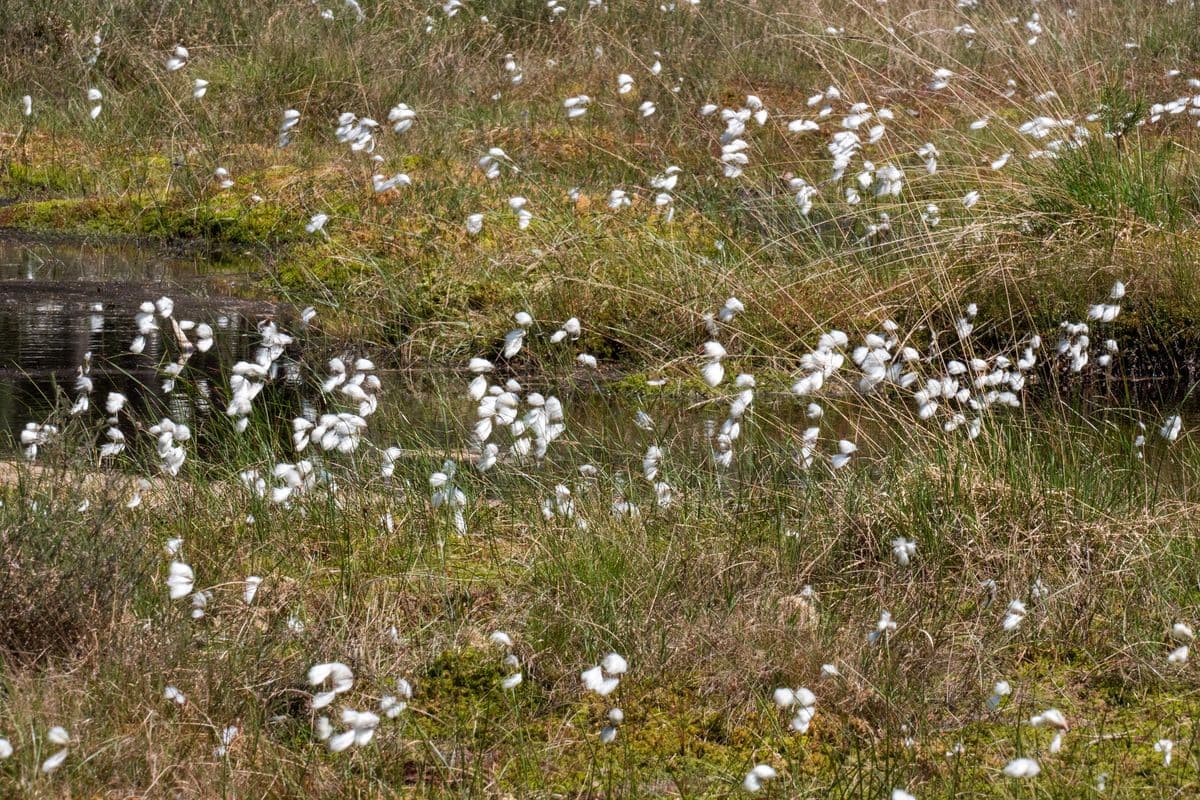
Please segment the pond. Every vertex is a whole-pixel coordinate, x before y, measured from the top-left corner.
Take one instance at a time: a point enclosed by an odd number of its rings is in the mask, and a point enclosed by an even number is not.
[[[252,361],[261,343],[259,324],[271,320],[297,338],[277,364],[281,372],[255,404],[264,404],[283,453],[290,450],[289,431],[277,421],[339,410],[337,399],[320,392],[326,361],[304,350],[323,350],[326,342],[312,347],[295,307],[247,298],[249,276],[196,258],[164,255],[132,244],[99,244],[11,236],[0,235],[0,428],[10,449],[28,422],[63,421],[77,394],[73,384],[90,353],[93,413],[83,418],[97,436],[105,398],[110,390],[125,394],[141,419],[186,422],[198,431],[197,448],[211,452],[213,442],[204,430],[224,431],[231,368],[237,361]],[[562,397],[570,423],[568,435],[578,455],[599,459],[606,453],[637,465],[650,440],[701,453],[724,414],[724,400],[696,406],[666,393],[635,398],[612,396],[599,378],[567,381],[560,387],[531,377],[524,389]],[[379,414],[373,417],[368,435],[380,448],[399,443],[412,453],[467,458],[475,407],[465,393],[470,374],[445,370],[379,372],[383,387]],[[174,302],[173,319],[209,324],[215,333],[212,349],[189,356],[183,379],[170,394],[162,392],[163,366],[177,360],[180,346],[161,318],[139,354],[129,348],[139,333],[136,318],[140,305],[166,296]],[[769,433],[784,438],[804,430],[803,404],[775,403]],[[640,409],[655,419],[654,431],[640,430],[632,421]],[[378,357],[379,353],[337,351],[351,363],[357,356]],[[139,438],[125,416],[120,424],[131,441]],[[826,419],[826,425],[847,429],[860,425]]]
[[[288,420],[342,410],[346,403],[319,390],[326,373],[325,357],[314,354],[329,343],[311,344],[296,308],[271,301],[248,299],[252,275],[198,258],[165,255],[130,244],[95,244],[0,234],[0,434],[10,447],[26,423],[61,420],[77,395],[74,382],[90,353],[93,405],[102,406],[109,391],[122,392],[144,420],[167,418],[202,429],[225,430],[225,425],[205,426],[200,418],[224,419],[231,367],[239,361],[252,361],[261,343],[260,324],[272,321],[297,338],[272,368],[276,373],[261,397],[269,410],[267,425],[284,452],[290,449]],[[606,455],[636,465],[650,442],[665,444],[709,460],[715,432],[724,421],[731,397],[682,399],[668,389],[651,389],[638,396],[614,395],[600,379],[583,371],[557,386],[543,376],[523,381],[525,390],[557,395],[563,400],[576,456],[599,459]],[[447,370],[381,372],[380,413],[372,419],[368,436],[379,448],[399,444],[407,450],[465,456],[476,414],[465,390],[470,374]],[[807,418],[806,405],[787,394],[758,390],[754,422],[745,429],[752,438],[781,445],[774,458],[790,461],[805,429],[818,424],[827,450],[843,436],[877,452],[920,425],[906,402],[884,411],[877,401],[854,393],[822,401],[824,416],[818,421]],[[211,325],[214,346],[186,358],[187,372],[175,392],[163,392],[163,366],[178,360],[180,345],[165,322],[146,336],[144,349],[135,355],[129,347],[139,333],[136,318],[141,304],[167,296],[174,302],[173,318]],[[1115,403],[1109,398],[1080,398],[1079,411],[1094,424],[1103,416],[1130,430],[1137,402]],[[1064,410],[1057,404],[1038,401],[1036,409],[1001,412],[1004,419]],[[655,427],[640,429],[635,420],[640,410],[649,413]],[[378,359],[379,352],[339,352],[350,364],[359,355]],[[203,434],[196,444],[206,450]]]
[[[165,341],[158,335],[148,336],[141,355],[130,353],[130,344],[138,333],[135,316],[141,303],[168,295],[175,301],[177,318],[205,321],[213,327],[214,346],[190,364],[201,370],[247,357],[255,345],[257,321],[295,312],[271,302],[246,300],[235,291],[246,282],[247,274],[202,259],[153,254],[135,245],[46,240],[0,233],[0,430],[14,436],[27,421],[42,421],[53,408],[74,394],[72,385],[87,354],[91,353],[95,397],[103,398],[108,391],[121,391],[139,405],[156,393],[156,369]]]

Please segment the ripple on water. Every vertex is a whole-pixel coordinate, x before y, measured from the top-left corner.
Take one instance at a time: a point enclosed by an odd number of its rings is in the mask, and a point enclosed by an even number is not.
[[[96,397],[118,390],[142,406],[163,402],[155,367],[173,343],[161,335],[149,336],[141,356],[128,352],[137,330],[134,318],[140,304],[167,295],[175,301],[175,317],[209,323],[214,331],[214,348],[189,360],[189,368],[216,377],[230,364],[250,356],[256,343],[256,325],[260,319],[292,312],[272,302],[248,300],[229,293],[247,273],[198,258],[167,256],[130,244],[92,244],[75,241],[10,236],[0,238],[0,429],[14,436],[27,421],[44,419],[53,408],[61,388],[70,397],[73,380],[87,353],[92,353]]]

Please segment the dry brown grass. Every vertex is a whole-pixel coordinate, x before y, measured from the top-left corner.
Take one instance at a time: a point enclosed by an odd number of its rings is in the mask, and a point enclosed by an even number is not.
[[[974,445],[911,432],[912,415],[844,394],[842,428],[864,444],[850,471],[799,473],[795,413],[757,418],[736,471],[717,477],[692,427],[663,429],[678,503],[654,512],[636,468],[647,443],[627,430],[636,403],[615,399],[605,418],[571,428],[562,460],[495,478],[469,477],[471,532],[461,537],[426,503],[428,474],[457,451],[414,440],[391,485],[335,463],[341,495],[317,493],[289,511],[246,499],[235,480],[240,463],[201,463],[185,481],[156,483],[138,509],[127,509],[128,479],[82,466],[92,460],[65,449],[55,469],[0,463],[0,726],[18,752],[0,765],[0,794],[31,797],[400,796],[729,796],[754,762],[781,768],[778,796],[880,796],[903,784],[920,797],[1020,795],[996,770],[1019,752],[1043,759],[1039,797],[1080,797],[1106,771],[1115,796],[1195,792],[1192,668],[1165,665],[1166,632],[1173,621],[1195,619],[1195,449],[1187,440],[1131,458],[1129,418],[1094,420],[1057,406],[991,426]],[[670,16],[632,4],[549,23],[540,5],[496,3],[486,28],[468,11],[423,33],[424,5],[370,6],[366,23],[322,22],[309,2],[171,7],[144,0],[108,10],[70,1],[44,13],[0,0],[0,98],[35,95],[31,127],[5,102],[2,192],[17,199],[0,221],[113,233],[181,237],[207,224],[213,245],[263,258],[267,290],[320,306],[323,330],[385,360],[447,364],[494,351],[515,310],[528,307],[548,330],[574,314],[587,326],[580,346],[616,368],[650,367],[692,380],[705,310],[734,294],[749,310],[727,341],[730,371],[754,370],[766,394],[780,388],[817,329],[873,330],[890,316],[920,345],[973,301],[980,303],[980,352],[1080,315],[1118,277],[1131,284],[1118,335],[1131,373],[1196,362],[1195,198],[1189,176],[1194,132],[1173,123],[1144,131],[1129,153],[1175,143],[1158,195],[1179,202],[1174,223],[1126,203],[1087,205],[1110,186],[1069,187],[1052,165],[1024,164],[993,176],[986,164],[1003,149],[1028,149],[1014,129],[1034,113],[1085,115],[1108,86],[1149,103],[1172,95],[1165,69],[1195,62],[1194,9],[1127,2],[1037,6],[1047,32],[1036,49],[1024,46],[1026,10],[987,5],[975,16],[916,1],[705,4]],[[804,98],[827,83],[904,113],[875,158],[905,164],[918,188],[890,211],[905,227],[877,243],[861,242],[860,229],[882,206],[798,217],[782,176],[828,173],[825,139],[788,136],[778,126],[807,111]],[[359,678],[350,703],[370,708],[404,676],[417,687],[411,708],[367,749],[333,757],[314,737],[304,670],[326,659],[346,660]],[[410,171],[421,189],[378,197],[369,192],[370,165],[330,141],[337,111],[383,116],[399,100],[418,107],[421,121],[405,138],[380,136],[388,172]],[[718,128],[693,114],[702,101],[740,104],[747,92],[762,94],[774,117],[753,135],[753,169],[740,185],[715,178]],[[612,749],[595,740],[608,703],[580,692],[578,673],[615,648],[632,664],[615,698],[628,717]],[[652,215],[648,196],[620,215],[604,208],[610,187],[638,188],[670,162],[690,176],[672,225]],[[211,600],[201,621],[166,599],[163,541],[177,535]],[[819,714],[809,737],[787,732],[769,692],[801,682],[819,692]],[[1053,704],[1069,715],[1073,730],[1059,759],[1021,721]],[[538,505],[560,480],[572,483],[587,530],[539,516]],[[486,639],[497,628],[512,632],[526,681],[515,694],[500,691],[501,655]],[[521,359],[512,370],[531,386],[578,376],[568,356]],[[41,777],[45,730],[67,724],[77,742],[63,772]],[[487,146],[503,146],[524,171],[489,184],[472,165]],[[303,112],[296,144],[282,152],[270,146],[283,107]],[[598,98],[582,125],[564,123],[561,98],[585,90]],[[936,139],[946,155],[938,176],[921,177],[915,147]],[[517,232],[503,202],[524,193],[537,213],[529,232]],[[637,521],[615,519],[608,508],[615,493],[635,495],[648,511]],[[106,109],[96,126],[80,125],[87,86],[103,88]],[[160,61],[180,41],[195,58],[182,75],[164,75]],[[900,534],[920,544],[914,565],[899,570],[888,548]],[[1017,633],[1000,631],[1005,605],[1022,597],[1031,609]],[[1180,742],[1175,768],[1161,770],[1149,745],[1162,736]],[[329,239],[303,236],[303,222],[318,209],[333,213]],[[601,459],[608,478],[589,486],[574,476],[580,459]],[[993,682],[1011,679],[1016,693],[1000,711],[984,706]],[[899,625],[879,646],[865,638],[884,608]],[[948,221],[937,231],[917,222],[924,203],[939,202]],[[508,83],[499,60],[513,51],[527,75],[519,88]],[[958,73],[948,92],[926,89],[931,71],[945,65]],[[209,176],[219,163],[234,173],[236,192],[216,192]],[[106,41],[96,69],[81,64],[97,25]],[[180,101],[197,75],[213,81],[203,104]],[[251,608],[239,600],[247,574],[267,579]],[[987,198],[970,219],[957,209],[972,186]],[[225,759],[212,753],[226,725],[241,729]],[[634,95],[614,95],[616,73],[638,71]],[[491,214],[479,238],[462,231],[467,212]],[[408,441],[425,435],[395,421],[378,435]],[[952,28],[973,18],[982,29],[970,49]],[[642,98],[660,101],[653,121],[630,121]],[[188,695],[182,709],[161,697],[168,684]],[[663,51],[664,75],[648,75],[653,49]],[[964,129],[983,113],[993,115],[985,134]],[[957,762],[943,754],[961,740],[969,753]]]

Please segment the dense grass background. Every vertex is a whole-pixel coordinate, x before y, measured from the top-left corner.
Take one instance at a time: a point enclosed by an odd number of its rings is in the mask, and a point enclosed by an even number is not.
[[[320,487],[289,509],[250,499],[238,484],[235,469],[274,463],[248,449],[222,463],[196,462],[183,482],[156,481],[139,508],[124,509],[131,483],[119,475],[82,475],[70,431],[40,465],[12,471],[3,495],[4,674],[0,716],[19,753],[0,767],[0,784],[36,797],[74,793],[311,794],[722,796],[732,794],[753,762],[773,763],[784,772],[772,793],[878,797],[901,785],[923,797],[1026,793],[997,770],[1019,752],[1043,761],[1037,793],[1077,797],[1106,773],[1109,795],[1194,787],[1192,666],[1167,668],[1165,630],[1196,613],[1193,479],[1200,462],[1192,443],[1152,444],[1140,460],[1129,438],[1129,411],[1035,412],[997,420],[971,445],[917,430],[885,433],[874,413],[845,408],[867,448],[854,470],[799,472],[793,464],[797,437],[765,406],[749,421],[734,471],[714,473],[694,432],[709,410],[677,412],[651,401],[569,399],[571,438],[539,468],[460,478],[469,499],[466,537],[427,503],[425,478],[440,466],[445,430],[466,429],[451,400],[430,407],[422,423],[393,416],[373,423],[382,441],[399,441],[407,451],[391,481],[369,478],[377,453],[324,461],[340,485],[336,497]],[[416,686],[411,708],[367,749],[330,757],[311,734],[304,671],[327,657],[347,660],[359,678],[348,703],[367,706],[404,676]],[[615,700],[627,714],[616,744],[601,748],[596,738],[606,706],[580,692],[577,673],[614,647],[633,665]],[[187,620],[187,602],[164,605],[166,561],[157,544],[176,535],[211,598],[204,620]],[[810,685],[819,697],[817,721],[807,737],[790,732],[768,698],[773,686]],[[81,755],[51,778],[35,776],[37,744],[49,724],[69,722]],[[646,441],[662,442],[677,503],[657,511],[637,471]],[[485,640],[495,628],[513,632],[526,679],[515,693],[499,689],[501,652]],[[544,521],[537,508],[559,480],[571,485],[586,531],[567,520]],[[1047,754],[1049,735],[1021,723],[1051,705],[1072,721],[1063,754]],[[1013,597],[1027,600],[1030,614],[1015,634],[1000,630],[1004,608]],[[914,564],[901,570],[887,552],[896,534],[919,542]],[[882,608],[900,625],[880,646],[865,640]],[[217,733],[231,723],[242,729],[228,758],[213,756]],[[1163,736],[1178,741],[1175,765],[1165,770],[1150,745]],[[638,432],[626,422],[638,406],[654,412],[658,434]],[[608,509],[615,495],[643,507],[642,518],[622,521]],[[985,705],[994,681],[1011,681],[1015,691],[998,711]],[[252,608],[240,600],[247,573],[266,578]],[[178,709],[160,697],[167,684],[182,689],[189,703]],[[580,480],[574,467],[587,459],[602,477]],[[818,678],[823,663],[837,664],[840,678]]]
[[[0,463],[0,732],[18,751],[0,764],[0,795],[38,797],[547,796],[563,797],[734,796],[754,763],[780,768],[765,796],[879,798],[902,786],[920,797],[1185,796],[1197,788],[1195,665],[1167,665],[1169,626],[1197,616],[1196,443],[1155,438],[1162,409],[1138,400],[1124,376],[1189,377],[1199,354],[1194,116],[1138,126],[1127,121],[1182,93],[1200,54],[1200,10],[1185,2],[978,3],[704,2],[667,13],[648,3],[614,2],[553,17],[541,2],[477,2],[448,18],[438,5],[363,2],[363,21],[342,5],[284,2],[0,2],[0,225],[202,248],[262,275],[253,290],[320,307],[315,353],[371,353],[380,364],[452,366],[497,352],[514,310],[533,312],[532,342],[575,315],[606,372],[635,372],[615,385],[573,372],[572,352],[532,347],[510,366],[527,386],[566,396],[569,434],[545,462],[476,475],[463,458],[473,412],[459,385],[391,385],[362,452],[322,462],[328,480],[289,509],[248,497],[237,472],[295,458],[279,439],[283,410],[261,410],[246,437],[230,437],[228,420],[196,425],[198,446],[179,481],[155,480],[138,508],[126,508],[134,477],[155,468],[148,439],[107,470],[95,466],[96,424],[76,419],[34,465]],[[919,425],[908,407],[846,394],[828,403],[823,445],[849,435],[862,447],[848,470],[798,469],[802,413],[778,396],[817,331],[840,325],[855,341],[890,317],[922,348],[975,301],[981,354],[1081,315],[1120,277],[1130,289],[1111,334],[1123,351],[1105,381],[1068,380],[1050,368],[1037,375],[1038,406],[993,417],[973,443]],[[902,198],[847,207],[832,184],[806,219],[787,190],[787,176],[828,177],[827,137],[786,134],[810,94],[830,85],[898,115],[874,158],[903,164],[909,178]],[[335,757],[314,736],[305,669],[330,658],[351,663],[359,680],[347,702],[367,709],[404,677],[416,686],[412,706],[368,747]],[[702,425],[725,411],[694,377],[705,314],[734,294],[748,309],[725,334],[730,373],[755,372],[763,389],[730,471],[717,470]],[[333,140],[339,111],[382,118],[399,101],[419,112],[412,132],[378,135],[384,173],[409,172],[413,188],[376,196],[370,161]],[[739,106],[753,92],[773,113],[752,135],[751,167],[740,181],[720,178],[719,123],[696,114],[703,102]],[[578,674],[613,649],[632,665],[615,698],[627,717],[613,746],[597,740],[608,705],[581,691]],[[1088,145],[1037,161],[1017,126],[1036,114],[1073,117],[1092,133]],[[203,620],[190,620],[188,602],[166,603],[164,541],[177,535],[211,600]],[[428,477],[448,457],[461,459],[469,533],[429,504]],[[769,698],[781,686],[810,685],[819,701],[811,734],[793,734]],[[677,502],[660,510],[639,470],[648,443],[661,443]],[[647,182],[671,163],[684,168],[672,223],[654,210]],[[50,777],[38,772],[52,724],[67,725],[75,741],[68,764]],[[1072,724],[1061,755],[1026,720],[1055,705]],[[538,510],[560,482],[571,487],[586,529]],[[526,682],[508,693],[494,629],[512,633]],[[474,163],[491,146],[503,147],[521,169],[489,184]],[[1040,759],[1043,775],[1023,784],[999,772],[1017,754]],[[392,480],[378,478],[378,448],[396,442],[406,451]],[[560,103],[580,91],[595,97],[586,118],[568,124]],[[292,146],[273,146],[284,108],[303,114]],[[1006,634],[999,624],[1010,599],[1030,606],[1022,628]],[[504,201],[526,195],[536,219],[520,232]],[[900,569],[889,550],[898,535],[918,542],[913,565]],[[877,647],[865,638],[885,608],[899,627]],[[926,175],[916,149],[929,140],[943,152],[937,175]],[[178,42],[193,54],[185,70],[167,74],[162,61]],[[639,194],[632,208],[612,213],[604,200],[617,186]],[[327,237],[306,235],[303,224],[318,210],[331,214]],[[863,240],[880,211],[892,216],[892,235]],[[949,91],[926,88],[936,67],[957,73]],[[486,212],[485,232],[473,239],[462,227],[469,213]],[[1030,48],[1024,24],[1036,9],[1046,33]],[[240,601],[249,574],[265,577],[255,604]],[[617,497],[644,508],[637,520],[611,514]],[[104,113],[90,123],[86,90],[102,90]],[[986,699],[1000,679],[1015,689],[997,710]],[[674,378],[660,395],[639,378],[644,371]],[[221,730],[239,727],[227,757],[214,754]],[[630,424],[642,407],[659,423],[653,435]],[[1162,737],[1177,742],[1170,768],[1152,746]],[[526,78],[513,86],[502,64],[511,52]],[[229,168],[236,187],[220,192],[211,174]],[[940,227],[920,221],[929,202],[942,207]],[[617,73],[634,74],[635,92],[616,94]],[[181,708],[161,697],[169,684],[189,697]],[[194,77],[211,81],[203,101],[190,98]],[[987,167],[1004,150],[1016,155],[1001,173]],[[984,199],[968,213],[959,198],[974,188]],[[1138,421],[1149,425],[1149,446],[1135,447]],[[637,117],[643,99],[659,104],[654,118]]]
[[[327,21],[311,3],[231,4],[123,3],[108,7],[69,2],[35,13],[19,2],[7,9],[0,72],[7,168],[0,190],[17,202],[0,210],[0,224],[204,241],[228,255],[248,253],[268,266],[266,289],[320,305],[331,329],[393,348],[399,360],[443,363],[497,344],[517,306],[554,322],[575,314],[589,319],[592,350],[631,367],[660,363],[701,336],[698,311],[730,294],[746,298],[762,321],[748,345],[764,358],[791,359],[814,329],[829,323],[864,330],[890,314],[908,327],[955,316],[966,302],[979,302],[1008,329],[1051,328],[1122,276],[1131,285],[1130,363],[1151,372],[1170,368],[1163,351],[1195,355],[1199,338],[1186,310],[1197,293],[1192,271],[1171,267],[1194,258],[1197,201],[1191,116],[1183,114],[1152,125],[1130,126],[1151,104],[1194,93],[1184,81],[1197,54],[1197,11],[1186,4],[1093,3],[1025,9],[998,3],[957,11],[951,3],[719,3],[664,13],[651,5],[616,3],[553,17],[544,7],[488,2],[447,18],[440,8],[402,3],[364,6],[363,22],[341,5]],[[825,186],[810,219],[801,217],[782,177],[828,178],[825,135],[787,135],[785,122],[808,113],[805,98],[832,83],[850,99],[893,108],[900,115],[871,157],[904,165],[909,187],[897,202],[845,206],[836,185]],[[420,121],[407,135],[379,134],[383,172],[407,171],[416,185],[397,193],[372,196],[369,160],[332,140],[336,115],[345,110],[382,120],[397,101],[416,108]],[[703,102],[739,105],[751,91],[764,99],[773,119],[750,134],[753,160],[743,180],[723,180],[716,160],[721,123],[696,115]],[[1051,163],[1022,157],[1038,143],[1016,134],[1017,125],[1038,114],[1071,117],[1089,129],[1093,145]],[[647,182],[671,163],[684,169],[672,225],[654,212]],[[489,146],[502,146],[523,170],[489,184],[473,164]],[[272,145],[284,107],[303,114],[293,146],[280,152]],[[518,233],[504,200],[515,193],[528,197],[536,220]],[[595,98],[586,118],[567,124],[561,99],[583,91]],[[641,195],[634,207],[615,214],[604,207],[609,189],[619,187]],[[333,214],[327,241],[303,235],[303,224],[317,210]],[[943,152],[938,175],[925,176],[916,149],[929,140]],[[163,59],[178,42],[193,53],[188,68],[167,74]],[[892,216],[893,234],[864,242],[863,232],[881,211]],[[88,87],[104,92],[104,112],[94,124],[86,119]],[[940,66],[957,73],[949,90],[929,91],[929,75]],[[473,240],[461,228],[466,215],[487,212],[485,232]],[[931,230],[918,217],[929,201],[941,206],[944,224]],[[210,175],[218,164],[232,171],[237,186],[220,192]],[[983,204],[965,214],[957,200],[972,187],[983,192]],[[1045,32],[1032,48],[1024,24],[1036,9]],[[993,174],[986,164],[1006,149],[1016,153],[1007,170]],[[526,78],[514,86],[501,65],[510,52]],[[212,82],[202,102],[189,96],[195,76]],[[634,92],[615,93],[618,72],[635,75]],[[645,98],[657,102],[658,114],[642,120],[635,108]],[[34,117],[20,117],[18,97],[34,96]],[[992,124],[976,132],[967,123],[984,115]],[[103,37],[97,60],[90,65],[95,32]]]

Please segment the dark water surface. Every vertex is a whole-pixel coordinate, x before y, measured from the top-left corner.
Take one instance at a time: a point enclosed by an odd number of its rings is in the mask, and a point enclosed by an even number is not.
[[[295,308],[244,298],[248,276],[201,260],[167,256],[131,245],[93,245],[7,236],[0,231],[0,435],[10,446],[27,422],[62,421],[77,394],[73,385],[87,353],[92,355],[93,409],[85,418],[94,428],[104,416],[102,409],[109,390],[124,393],[143,419],[156,420],[164,416],[196,426],[204,417],[223,417],[230,367],[239,360],[252,360],[261,340],[258,323],[272,318],[298,341],[278,363],[280,371],[256,404],[268,403],[281,420],[333,410],[317,386],[324,375],[324,359],[301,365],[305,340]],[[584,379],[574,386],[526,385],[526,389],[561,396],[569,418],[569,438],[585,451],[623,446],[631,463],[639,463],[648,441],[674,441],[678,446],[703,447],[708,428],[721,422],[724,403],[699,409],[665,395],[640,401],[610,397],[599,382]],[[382,373],[385,389],[369,435],[383,444],[420,442],[449,452],[461,450],[474,424],[474,404],[465,397],[470,376],[460,371]],[[140,305],[166,295],[175,302],[173,318],[211,324],[216,337],[211,351],[192,354],[174,392],[163,394],[161,366],[177,358],[179,347],[163,320],[140,355],[128,350],[138,332],[135,317]],[[775,424],[803,430],[803,405],[788,401]],[[653,434],[639,432],[631,423],[639,407],[651,413],[659,426]],[[285,424],[279,432],[282,443],[289,439]],[[346,358],[377,353],[342,353]]]
[[[206,417],[222,417],[227,402],[230,367],[239,360],[252,361],[261,340],[258,325],[273,319],[298,340],[277,363],[278,372],[256,405],[269,404],[282,443],[289,441],[288,419],[344,409],[317,388],[325,370],[324,361],[307,352],[296,309],[271,302],[246,299],[252,276],[245,271],[195,258],[162,255],[133,245],[96,245],[7,235],[0,230],[0,450],[13,442],[27,422],[62,421],[76,396],[74,382],[87,353],[92,354],[92,422],[100,422],[107,392],[122,391],[142,419],[169,418],[194,425]],[[598,457],[615,446],[625,460],[636,465],[649,441],[701,452],[711,446],[711,429],[723,421],[728,401],[693,404],[665,392],[637,398],[611,396],[600,381],[586,377],[557,386],[526,382],[525,390],[560,395],[568,416],[568,437],[584,452],[593,449]],[[372,418],[370,437],[383,446],[416,442],[447,452],[460,450],[469,437],[475,411],[465,392],[470,376],[461,371],[385,372],[379,415]],[[1136,435],[1132,422],[1144,416],[1154,427],[1163,410],[1180,407],[1179,399],[1118,397],[1109,392],[1093,397],[1090,387],[1077,397],[1055,395],[1061,402],[1034,401],[1034,408],[1000,413],[999,418],[1035,416],[1048,409],[1096,427],[1104,418]],[[179,357],[179,345],[162,319],[140,355],[128,350],[137,333],[135,317],[140,305],[166,295],[175,302],[173,318],[211,325],[215,344],[207,353],[193,353],[175,392],[163,394],[161,367]],[[899,403],[899,415],[878,413],[875,400],[852,396],[826,402],[821,435],[830,442],[842,437],[879,444],[897,439],[906,404]],[[755,407],[767,411],[750,423],[766,438],[789,442],[815,422],[804,417],[805,402],[761,392]],[[656,420],[654,432],[638,431],[631,422],[640,408]],[[377,352],[338,353],[352,363],[355,356],[378,357]]]
[[[0,232],[0,431],[15,435],[26,422],[44,420],[56,404],[69,404],[76,375],[87,353],[92,353],[93,401],[102,405],[108,390],[118,390],[143,403],[157,393],[161,378],[155,370],[171,332],[165,328],[148,338],[144,352],[135,356],[128,349],[138,330],[134,318],[141,303],[169,295],[175,302],[174,317],[208,323],[214,329],[214,347],[207,353],[194,356],[188,368],[219,375],[221,365],[251,356],[257,340],[257,322],[290,311],[268,302],[250,301],[234,295],[236,288],[247,280],[247,274],[197,258],[158,255],[135,246],[40,240]]]

